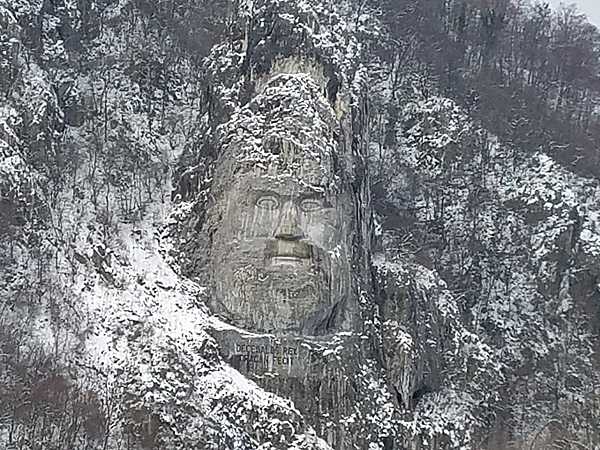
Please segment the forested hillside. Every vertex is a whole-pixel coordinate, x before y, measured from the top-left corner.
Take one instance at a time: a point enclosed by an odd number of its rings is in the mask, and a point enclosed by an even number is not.
[[[0,449],[333,449],[600,449],[600,31],[572,6],[558,10],[521,0],[0,0]],[[224,327],[212,313],[203,227],[218,177],[213,172],[227,136],[249,132],[257,98],[268,75],[300,70],[325,78],[324,98],[350,119],[352,148],[363,149],[353,170],[361,174],[360,183],[350,183],[363,212],[360,269],[364,335],[372,339],[378,365],[361,364],[356,384],[356,411],[341,421],[358,442],[335,448],[332,423],[312,417],[281,394],[268,391],[231,367],[210,330]],[[322,353],[335,360],[335,347]]]

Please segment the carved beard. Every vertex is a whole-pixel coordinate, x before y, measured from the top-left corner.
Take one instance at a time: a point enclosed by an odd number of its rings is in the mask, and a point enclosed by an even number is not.
[[[219,290],[222,292],[222,305],[230,314],[229,318],[234,324],[243,328],[260,332],[296,332],[304,334],[319,334],[329,320],[333,306],[331,279],[331,261],[328,254],[321,249],[304,242],[286,242],[269,238],[264,244],[264,257],[259,260],[249,261],[234,267],[229,267],[223,275],[226,280]],[[290,265],[277,263],[277,258],[292,258],[297,261]]]

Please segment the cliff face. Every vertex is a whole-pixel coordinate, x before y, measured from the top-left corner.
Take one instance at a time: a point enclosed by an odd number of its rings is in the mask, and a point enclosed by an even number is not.
[[[543,148],[521,148],[494,135],[466,108],[439,93],[425,68],[409,73],[401,62],[411,49],[386,24],[388,3],[308,1],[210,2],[0,2],[0,447],[20,449],[426,449],[599,448],[598,368],[600,221],[599,178],[570,168]]]

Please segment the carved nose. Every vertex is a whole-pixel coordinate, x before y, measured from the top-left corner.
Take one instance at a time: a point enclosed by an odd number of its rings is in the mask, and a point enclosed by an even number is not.
[[[279,239],[292,240],[301,240],[304,236],[299,223],[299,215],[297,207],[289,200],[284,206],[281,216],[279,225],[275,233],[275,237]]]

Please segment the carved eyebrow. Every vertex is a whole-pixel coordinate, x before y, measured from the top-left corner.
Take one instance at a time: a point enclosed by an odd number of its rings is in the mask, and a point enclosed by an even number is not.
[[[300,193],[299,193],[298,197],[302,199],[323,199],[325,196],[325,192],[315,191],[304,191]]]
[[[253,188],[250,190],[257,196],[271,195],[273,196],[280,197],[283,195],[282,194],[273,189]]]
[[[302,194],[299,198],[300,203],[301,202],[305,200],[314,200],[319,201],[324,208],[331,208],[332,206],[330,199],[328,199],[324,192],[313,192],[311,193],[305,193],[303,196]]]

